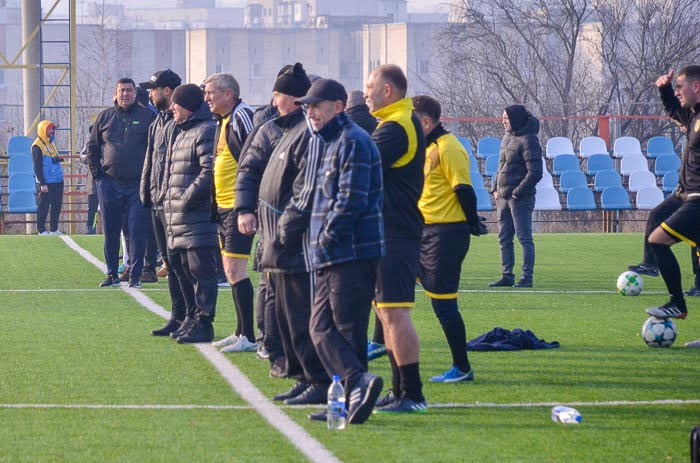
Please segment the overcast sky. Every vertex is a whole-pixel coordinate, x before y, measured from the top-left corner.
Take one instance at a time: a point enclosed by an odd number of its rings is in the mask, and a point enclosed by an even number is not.
[[[408,0],[408,7],[409,11],[431,12],[435,11],[437,5],[443,2],[445,0]],[[245,0],[225,0],[226,4],[241,6],[245,6]]]

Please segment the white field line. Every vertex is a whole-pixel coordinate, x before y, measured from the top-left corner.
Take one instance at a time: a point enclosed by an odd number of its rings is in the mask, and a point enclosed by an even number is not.
[[[333,454],[268,399],[249,381],[247,377],[222,354],[210,345],[199,344],[195,346],[209,362],[216,368],[237,394],[247,402],[272,426],[282,433],[298,450],[312,461],[320,463],[331,462],[341,462]],[[120,288],[126,292],[145,308],[155,314],[165,319],[170,318],[170,313],[157,304],[137,289],[123,286]],[[102,273],[106,272],[106,265],[76,243],[69,236],[61,236],[62,240],[85,259],[97,267]]]
[[[451,409],[460,408],[534,408],[551,407],[564,404],[572,406],[585,407],[635,407],[659,405],[700,405],[700,399],[665,399],[663,400],[629,401],[595,401],[589,402],[583,401],[569,402],[495,403],[482,402],[466,403],[429,403],[429,408]],[[48,404],[9,403],[0,405],[0,409],[98,409],[137,410],[255,410],[254,406],[223,405],[169,404]],[[310,409],[317,409],[319,405],[307,405],[303,406],[287,406],[283,408]]]
[[[516,289],[510,290],[468,289],[459,289],[458,293],[480,293],[525,294],[617,294],[617,291],[609,290],[530,290]],[[39,289],[0,289],[0,293],[21,293],[64,292],[104,292],[104,289],[96,288],[57,288],[53,289],[47,288],[41,288]],[[168,291],[168,288],[145,288],[141,287],[140,291],[150,292],[151,291]],[[660,291],[644,291],[644,294],[666,294],[666,292]],[[228,287],[222,288],[219,291],[231,291]],[[416,292],[425,292],[421,289],[416,289]]]

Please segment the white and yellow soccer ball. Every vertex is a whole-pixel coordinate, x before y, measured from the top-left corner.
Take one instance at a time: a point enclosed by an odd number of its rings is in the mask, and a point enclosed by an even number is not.
[[[619,276],[617,280],[617,288],[620,294],[627,296],[636,296],[641,294],[644,285],[642,277],[634,271],[626,271]]]
[[[654,317],[650,317],[645,322],[642,328],[642,336],[646,344],[650,347],[670,347],[674,342],[677,336],[677,328],[672,319],[659,319]]]

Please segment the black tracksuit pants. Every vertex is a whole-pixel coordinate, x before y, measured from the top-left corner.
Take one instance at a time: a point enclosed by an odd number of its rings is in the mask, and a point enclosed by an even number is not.
[[[216,254],[220,252],[218,247],[196,247],[198,248],[178,249],[173,251],[178,253],[181,259],[184,272],[194,288],[194,300],[196,311],[206,313],[202,315],[211,316],[212,322],[215,315],[216,304],[218,293],[218,283],[216,265]]]
[[[40,233],[46,231],[45,223],[50,208],[50,232],[58,231],[59,217],[61,211],[64,186],[64,181],[56,183],[49,183],[45,185],[48,187],[48,192],[44,193],[39,190],[38,195],[37,216],[37,231]]]
[[[305,380],[316,383],[330,383],[330,379],[320,360],[312,342],[309,331],[309,319],[311,312],[311,275],[307,273],[286,274],[282,273],[270,273],[267,286],[268,296],[274,298],[280,338],[287,364],[287,373],[289,377]]]
[[[376,260],[361,260],[332,265],[315,271],[315,292],[310,323],[311,338],[328,375],[337,374],[341,376],[346,391],[355,384],[362,374],[368,370],[367,349],[367,333],[376,277]]]
[[[169,272],[169,276],[167,278],[172,307],[172,316],[180,321],[187,315],[193,316],[195,307],[194,300],[194,288],[184,271],[180,253],[175,250],[167,248],[167,237],[164,224],[165,218],[162,208],[157,210],[151,210],[151,215],[155,241]]]

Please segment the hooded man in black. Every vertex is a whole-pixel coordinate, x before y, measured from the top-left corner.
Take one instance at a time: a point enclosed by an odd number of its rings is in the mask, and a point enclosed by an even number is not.
[[[501,120],[506,132],[501,142],[498,172],[491,191],[496,201],[499,226],[499,241],[501,248],[502,279],[488,285],[498,287],[503,286],[532,287],[535,258],[535,249],[532,234],[532,214],[535,203],[536,185],[542,177],[542,149],[537,135],[539,130],[539,121],[521,105],[514,105],[506,107]],[[513,271],[515,257],[513,239],[516,235],[523,249],[522,277],[515,283]]]

